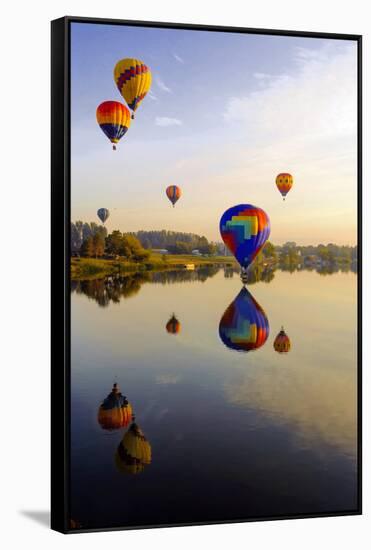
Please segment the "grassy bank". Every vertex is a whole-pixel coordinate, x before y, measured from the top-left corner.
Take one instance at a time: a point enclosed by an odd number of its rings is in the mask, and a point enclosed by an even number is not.
[[[159,254],[152,254],[144,263],[137,263],[121,260],[113,260],[86,258],[71,258],[71,279],[87,279],[102,278],[109,275],[128,272],[153,271],[173,270],[177,269],[182,270],[186,264],[194,264],[195,268],[202,266],[221,265],[235,265],[234,258],[221,256],[213,257],[201,257],[189,255],[170,255],[163,256]]]

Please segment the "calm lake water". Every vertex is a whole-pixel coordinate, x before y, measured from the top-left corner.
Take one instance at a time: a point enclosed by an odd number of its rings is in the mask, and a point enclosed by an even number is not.
[[[160,273],[99,281],[72,282],[72,364],[71,517],[86,528],[247,519],[274,516],[351,511],[357,508],[357,451],[356,302],[357,276],[351,272],[322,276],[314,271],[278,272],[248,287],[253,299],[248,294],[245,306],[234,308],[238,323],[228,328],[227,309],[243,288],[238,274],[222,269],[204,270],[200,272]],[[151,463],[143,465],[138,473],[120,467],[119,445],[128,428],[111,431],[102,429],[97,420],[98,409],[116,382],[133,408],[136,421],[151,447]],[[259,348],[251,351],[237,351],[223,342],[233,340],[238,348],[244,347],[244,334],[252,331],[249,313],[264,310],[260,316],[269,335]],[[282,326],[291,342],[290,353],[276,353],[273,343]],[[219,326],[224,315],[222,331],[228,338],[221,338]]]

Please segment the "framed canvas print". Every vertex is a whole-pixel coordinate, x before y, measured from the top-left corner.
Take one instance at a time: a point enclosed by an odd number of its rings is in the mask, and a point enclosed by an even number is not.
[[[67,17],[52,22],[52,529],[70,532],[361,514],[361,36]]]

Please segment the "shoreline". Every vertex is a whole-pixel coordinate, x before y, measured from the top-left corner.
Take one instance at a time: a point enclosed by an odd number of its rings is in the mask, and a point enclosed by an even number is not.
[[[188,255],[168,255],[164,256],[152,254],[147,261],[141,263],[118,259],[84,258],[71,257],[70,262],[70,266],[71,280],[84,279],[94,279],[103,278],[110,275],[163,271],[177,270],[182,271],[190,270],[205,267],[219,266],[234,267],[238,265],[234,258],[226,256],[207,257],[203,257]]]

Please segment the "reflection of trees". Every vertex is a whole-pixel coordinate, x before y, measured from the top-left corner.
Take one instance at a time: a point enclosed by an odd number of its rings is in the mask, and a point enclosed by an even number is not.
[[[119,303],[122,298],[127,298],[138,293],[143,283],[151,279],[148,273],[137,273],[129,276],[109,276],[104,279],[82,280],[73,281],[73,285],[71,282],[71,290],[79,294],[85,294],[89,298],[94,300],[102,307],[108,306],[111,302],[115,303]]]
[[[112,275],[102,279],[75,280],[71,281],[71,291],[80,294],[85,294],[89,298],[94,300],[102,307],[108,306],[111,302],[115,303],[119,303],[122,298],[127,298],[138,293],[143,283],[149,282],[161,284],[169,284],[179,282],[205,281],[206,279],[215,275],[219,270],[221,266],[204,266],[194,271],[181,270],[173,271],[149,272],[141,272],[123,276],[119,275]]]
[[[274,277],[276,268],[273,266],[265,266],[261,264],[254,264],[248,269],[247,276],[247,280],[248,284],[253,284],[260,281],[268,283],[272,281]]]
[[[166,271],[154,272],[150,274],[150,278],[151,282],[155,283],[164,284],[168,284],[180,282],[188,282],[199,281],[204,282],[209,278],[214,276],[222,268],[218,265],[208,265],[206,266],[202,266],[196,269],[191,271],[183,270]]]
[[[168,270],[156,272],[140,272],[124,275],[112,275],[102,279],[71,280],[71,292],[85,295],[94,300],[102,307],[107,307],[111,302],[119,303],[122,298],[127,298],[138,293],[143,283],[149,282],[163,285],[182,282],[203,282],[214,276],[223,268],[225,278],[231,278],[236,274],[240,277],[240,267],[236,265],[227,266],[213,265],[206,265],[191,271],[185,270]],[[329,275],[340,272],[350,272],[357,273],[357,264],[333,264],[315,267],[311,266],[300,266],[288,265],[279,267],[275,264],[265,265],[261,263],[252,263],[247,272],[247,283],[251,285],[258,282],[270,283],[274,278],[276,270],[293,272],[298,271],[315,271],[320,275]]]

